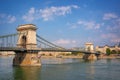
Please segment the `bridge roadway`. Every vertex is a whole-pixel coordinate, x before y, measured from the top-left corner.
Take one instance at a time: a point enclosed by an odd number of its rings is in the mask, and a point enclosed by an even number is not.
[[[33,48],[29,49],[16,47],[0,47],[0,51],[8,51],[21,52],[34,52],[45,51],[58,52],[80,52],[86,54],[98,54],[99,56],[99,53],[95,52],[86,51],[82,50],[78,50],[66,49],[62,49],[48,48]]]

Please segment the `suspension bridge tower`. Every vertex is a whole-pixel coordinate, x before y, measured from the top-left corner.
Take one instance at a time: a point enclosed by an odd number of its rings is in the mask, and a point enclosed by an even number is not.
[[[88,54],[85,54],[83,57],[83,59],[92,60],[96,60],[97,58],[97,57],[94,52],[94,47],[92,43],[86,43],[85,45],[85,49],[86,51],[90,51],[92,53]]]
[[[26,25],[22,25],[18,26],[17,30],[19,34],[17,43],[17,47],[22,49],[26,49],[25,50],[17,51],[16,52],[15,56],[13,60],[13,65],[18,66],[40,66],[41,65],[39,56],[38,55],[38,51],[36,50],[37,46],[36,35],[36,31],[37,29],[35,25],[31,24],[24,24]]]

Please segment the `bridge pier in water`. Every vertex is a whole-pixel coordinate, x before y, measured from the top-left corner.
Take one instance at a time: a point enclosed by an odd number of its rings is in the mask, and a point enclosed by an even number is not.
[[[13,65],[16,66],[41,66],[40,59],[39,55],[38,57],[38,52],[16,52],[15,56],[13,60]]]
[[[97,56],[93,53],[89,54],[85,54],[83,57],[83,59],[88,60],[97,60]]]
[[[17,29],[18,33],[21,33],[18,38],[17,46],[18,48],[22,48],[26,50],[21,51],[23,50],[17,52],[17,50],[15,56],[13,60],[13,65],[16,66],[41,66],[40,59],[38,55],[38,51],[36,50],[37,48],[36,34],[36,30],[37,30],[36,26],[32,24],[28,24],[24,25],[20,25]]]

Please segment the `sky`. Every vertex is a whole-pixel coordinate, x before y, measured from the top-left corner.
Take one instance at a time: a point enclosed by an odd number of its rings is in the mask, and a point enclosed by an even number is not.
[[[75,47],[83,47],[86,42],[92,42],[95,46],[114,45],[119,43],[120,41],[120,0],[0,0],[0,35],[4,35],[16,33],[16,29],[19,25],[26,24],[35,24],[38,29],[36,33],[51,42],[57,45],[68,48]]]

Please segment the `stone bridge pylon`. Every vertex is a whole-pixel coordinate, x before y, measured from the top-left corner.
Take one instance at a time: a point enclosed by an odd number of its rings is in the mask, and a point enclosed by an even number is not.
[[[19,34],[20,33],[18,37],[17,47],[20,48],[27,49],[24,51],[16,51],[15,57],[14,57],[13,61],[13,65],[18,66],[41,66],[40,59],[38,55],[38,51],[35,50],[37,47],[36,35],[36,31],[37,29],[35,25],[31,24],[27,24],[23,25],[18,26],[17,30]]]

